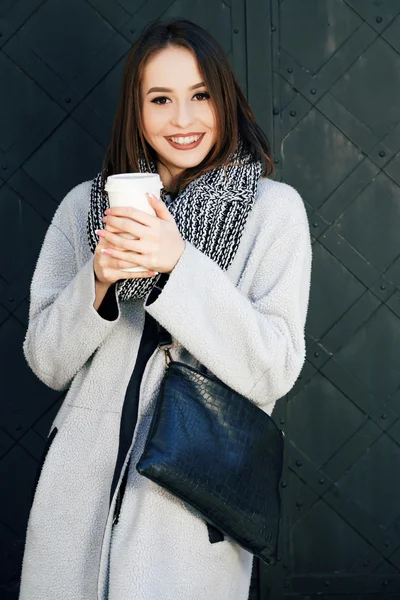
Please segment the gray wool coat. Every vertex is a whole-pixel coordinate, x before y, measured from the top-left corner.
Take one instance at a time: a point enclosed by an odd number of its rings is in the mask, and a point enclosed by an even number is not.
[[[155,350],[146,366],[141,383],[137,423],[124,464],[129,463],[128,477],[118,525],[111,523],[124,468],[120,471],[110,505],[110,493],[118,450],[122,406],[135,361],[144,324],[145,310],[167,329],[174,339],[173,358],[194,365],[204,364],[218,378],[271,414],[275,402],[293,387],[305,359],[304,329],[309,297],[311,262],[310,236],[304,204],[296,190],[286,184],[260,178],[255,203],[247,221],[236,257],[227,272],[189,243],[157,299],[149,305],[142,299],[120,302],[113,294],[118,308],[115,320],[104,319],[94,308],[95,290],[92,254],[87,239],[86,225],[91,182],[85,182],[72,189],[59,205],[45,237],[31,285],[29,324],[23,348],[27,362],[39,379],[52,389],[68,391],[49,432],[51,443],[42,468],[28,522],[19,600],[247,600],[253,557],[229,538],[211,544],[204,520],[179,499],[139,474],[135,468],[143,448],[165,366],[162,350]]]

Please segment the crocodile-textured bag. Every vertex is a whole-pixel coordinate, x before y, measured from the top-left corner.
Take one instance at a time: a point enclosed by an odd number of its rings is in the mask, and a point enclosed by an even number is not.
[[[275,564],[279,531],[280,503],[279,486],[283,460],[283,435],[270,416],[245,397],[237,393],[212,375],[171,359],[170,350],[172,340],[168,333],[161,329],[159,347],[165,351],[167,368],[162,383],[142,456],[136,466],[139,473],[165,488],[198,511],[206,521],[247,550],[271,565]]]

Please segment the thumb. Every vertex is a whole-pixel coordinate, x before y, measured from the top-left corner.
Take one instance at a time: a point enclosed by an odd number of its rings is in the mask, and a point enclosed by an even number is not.
[[[147,193],[147,198],[151,207],[153,208],[155,212],[157,217],[163,220],[172,221],[174,220],[168,209],[163,201],[159,199],[151,193]]]

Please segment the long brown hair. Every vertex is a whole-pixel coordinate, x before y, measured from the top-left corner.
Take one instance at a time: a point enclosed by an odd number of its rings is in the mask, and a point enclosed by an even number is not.
[[[141,85],[144,69],[150,58],[160,51],[172,45],[186,48],[193,52],[206,85],[215,111],[218,135],[216,143],[200,164],[184,170],[174,182],[172,192],[179,192],[190,182],[210,170],[227,164],[230,157],[237,147],[239,134],[255,160],[265,160],[264,177],[268,177],[274,169],[268,140],[258,125],[227,58],[225,53],[217,41],[204,29],[189,20],[181,19],[166,23],[158,22],[151,23],[144,31],[130,51],[125,64],[117,109],[114,120],[111,138],[103,163],[103,178],[113,174],[139,171],[139,157],[144,156],[149,167],[149,157],[155,162],[156,157],[152,148],[144,138],[141,111]]]

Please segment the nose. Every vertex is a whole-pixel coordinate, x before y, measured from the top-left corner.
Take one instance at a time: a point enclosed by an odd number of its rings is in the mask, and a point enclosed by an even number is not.
[[[189,103],[185,102],[175,103],[175,110],[172,116],[171,123],[172,125],[183,129],[187,129],[190,124],[193,123],[194,118],[193,113],[193,108]]]

